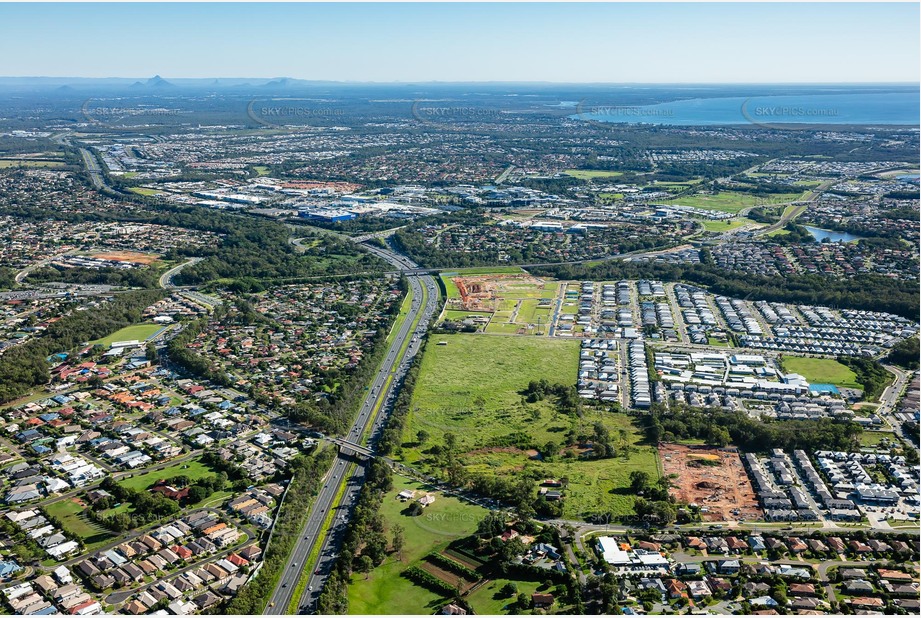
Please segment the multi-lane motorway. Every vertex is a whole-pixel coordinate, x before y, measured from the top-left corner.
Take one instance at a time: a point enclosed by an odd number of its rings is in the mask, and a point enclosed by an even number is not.
[[[309,580],[298,604],[299,612],[313,611],[320,590],[334,563],[337,548],[364,476],[364,465],[350,465],[354,460],[340,453],[325,477],[304,529],[300,533],[264,613],[273,615],[286,614],[303,570],[310,569]],[[435,281],[430,275],[409,277],[411,303],[410,310],[393,340],[358,412],[355,422],[343,438],[354,443],[361,443],[366,434],[372,444],[384,425],[402,375],[409,367],[411,359],[419,350],[421,336],[425,333],[437,307],[438,292]],[[409,259],[390,251],[367,245],[369,251],[393,264],[402,271],[418,268]],[[320,538],[324,522],[332,508],[335,512],[328,534]],[[320,546],[319,558],[316,565],[305,564],[318,542]],[[335,503],[344,483],[346,487],[339,502]]]

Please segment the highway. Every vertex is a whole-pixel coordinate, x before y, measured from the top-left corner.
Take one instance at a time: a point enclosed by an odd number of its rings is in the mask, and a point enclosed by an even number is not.
[[[101,168],[95,156],[88,150],[84,148],[78,148],[81,154],[88,173],[89,173],[91,181],[95,189],[102,189],[105,185],[102,175]]]
[[[185,262],[174,267],[168,270],[161,275],[158,282],[160,287],[166,289],[171,289],[177,287],[173,283],[172,279],[177,274],[185,267],[202,261],[203,258],[198,257],[194,257]]]
[[[298,605],[302,612],[312,609],[336,558],[337,548],[364,477],[364,465],[349,466],[355,460],[340,453],[325,478],[303,530],[299,533],[297,543],[288,557],[279,581],[263,613],[271,615],[286,614],[302,572],[306,569],[313,569]],[[354,443],[361,443],[368,429],[372,444],[383,427],[396,394],[394,387],[408,368],[412,357],[418,352],[422,337],[425,333],[437,307],[438,291],[435,281],[430,275],[408,277],[412,301],[410,310],[385,355],[377,374],[371,384],[353,425],[343,438]],[[402,271],[416,269],[417,265],[403,256],[377,247],[365,246],[369,251],[393,264]],[[336,511],[326,538],[319,538],[323,524],[331,509]],[[304,564],[317,544],[321,544],[317,565]],[[343,485],[347,486],[339,504],[335,504],[335,499]],[[423,303],[423,285],[426,299]]]

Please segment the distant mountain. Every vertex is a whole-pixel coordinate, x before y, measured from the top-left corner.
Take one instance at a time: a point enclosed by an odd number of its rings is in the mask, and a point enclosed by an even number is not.
[[[174,84],[164,79],[158,75],[156,75],[152,78],[148,79],[145,85],[149,87],[157,88],[161,88],[174,87]]]
[[[268,82],[261,87],[265,88],[284,88],[288,86],[292,80],[288,78],[278,78]]]

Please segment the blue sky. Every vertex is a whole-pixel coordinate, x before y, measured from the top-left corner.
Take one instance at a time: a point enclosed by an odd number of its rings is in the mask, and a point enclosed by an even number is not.
[[[0,4],[0,76],[137,77],[287,77],[344,81],[525,81],[629,83],[836,82],[919,81],[919,7],[918,3],[710,4],[345,4]]]

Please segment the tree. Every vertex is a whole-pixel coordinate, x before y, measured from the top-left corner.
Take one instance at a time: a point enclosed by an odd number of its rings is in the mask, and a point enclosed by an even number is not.
[[[152,363],[156,362],[158,357],[155,343],[151,341],[147,343],[145,353],[146,359]]]
[[[414,501],[409,506],[407,510],[407,515],[414,517],[422,514],[423,508],[419,503]]]
[[[400,524],[395,524],[391,529],[392,536],[391,543],[393,550],[402,562],[402,552],[405,542],[404,533],[404,529]]]
[[[523,554],[527,551],[527,548],[522,540],[518,537],[514,537],[505,542],[499,553],[502,561],[507,563],[512,561],[519,556]]]
[[[517,599],[517,604],[518,608],[522,610],[529,609],[531,604],[529,596],[525,593],[519,593]]]
[[[714,427],[711,433],[711,443],[719,447],[725,447],[731,442],[728,430],[723,427]]]
[[[416,435],[417,441],[420,445],[424,444],[428,439],[430,435],[427,431],[423,429],[418,431]]]
[[[649,487],[650,476],[647,472],[639,470],[635,470],[631,472],[629,477],[631,490],[638,494],[643,492]]]
[[[374,564],[372,558],[366,554],[362,554],[358,559],[355,567],[358,572],[366,573],[366,579],[370,578],[370,571],[374,569]]]
[[[499,591],[499,595],[503,598],[510,598],[518,593],[518,589],[517,585],[513,582],[507,582]]]
[[[200,485],[194,485],[189,488],[187,499],[188,504],[194,504],[202,501],[211,495],[211,491],[207,488]]]
[[[489,538],[500,535],[504,531],[506,521],[504,516],[497,512],[491,511],[477,524],[477,533],[482,536]]]
[[[21,563],[29,563],[35,560],[35,555],[31,548],[24,544],[18,544],[13,547],[12,555],[17,557]]]

